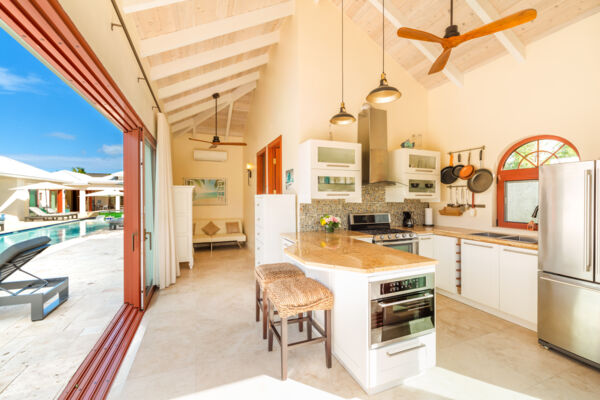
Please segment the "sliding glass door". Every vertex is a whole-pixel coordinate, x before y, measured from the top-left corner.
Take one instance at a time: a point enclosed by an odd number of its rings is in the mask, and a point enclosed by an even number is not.
[[[142,265],[142,307],[146,308],[156,283],[155,232],[155,193],[156,171],[156,150],[154,145],[147,139],[143,141],[143,165],[141,171],[142,175],[143,223],[143,239],[144,246],[141,267]]]

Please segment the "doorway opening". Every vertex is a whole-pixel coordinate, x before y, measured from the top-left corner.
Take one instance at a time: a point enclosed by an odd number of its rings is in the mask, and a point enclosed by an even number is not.
[[[266,194],[267,190],[266,185],[267,180],[266,177],[266,158],[267,148],[265,147],[259,151],[256,156],[257,174],[257,181],[256,194],[260,195],[261,194]]]
[[[268,156],[267,160],[268,176],[268,194],[282,194],[282,136],[280,136],[267,145],[267,152]]]

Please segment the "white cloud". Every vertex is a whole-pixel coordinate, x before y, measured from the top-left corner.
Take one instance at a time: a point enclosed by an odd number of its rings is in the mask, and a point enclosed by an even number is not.
[[[7,69],[0,66],[0,90],[8,92],[36,92],[38,88],[36,86],[42,83],[42,80],[33,75],[22,76],[14,74]]]
[[[88,172],[100,172],[111,173],[123,170],[123,162],[122,157],[93,157],[48,155],[26,154],[5,154],[5,156],[34,166],[49,171],[55,171],[65,169],[69,170],[74,167],[82,167]]]
[[[104,154],[113,156],[116,155],[122,155],[123,151],[122,145],[108,145],[104,144],[98,151]]]
[[[49,133],[45,136],[53,137],[64,140],[74,140],[76,139],[75,135],[69,134],[62,132],[51,132],[53,133]]]

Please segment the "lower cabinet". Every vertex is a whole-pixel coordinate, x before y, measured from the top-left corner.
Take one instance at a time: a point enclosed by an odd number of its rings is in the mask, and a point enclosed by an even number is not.
[[[504,246],[500,246],[499,251],[499,307],[502,312],[513,315],[519,318],[535,324],[537,323],[537,287],[538,263],[537,252],[530,250]]]
[[[436,272],[435,279],[437,287],[452,293],[456,293],[456,284],[457,252],[458,251],[457,244],[458,238],[434,235],[433,238],[433,254],[432,258],[438,260],[438,264],[436,268]]]
[[[498,256],[499,246],[487,243],[463,240],[461,250],[461,275],[462,295],[466,298],[494,308],[499,308],[499,258]]]
[[[418,249],[418,254],[423,257],[434,258],[434,235],[425,235],[419,236]]]

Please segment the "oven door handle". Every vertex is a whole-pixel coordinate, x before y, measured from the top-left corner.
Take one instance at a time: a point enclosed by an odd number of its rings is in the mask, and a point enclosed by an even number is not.
[[[378,305],[382,307],[383,308],[395,305],[410,303],[427,299],[433,298],[434,296],[433,294],[429,294],[420,297],[411,299],[396,301],[388,303],[382,302],[378,302]]]

